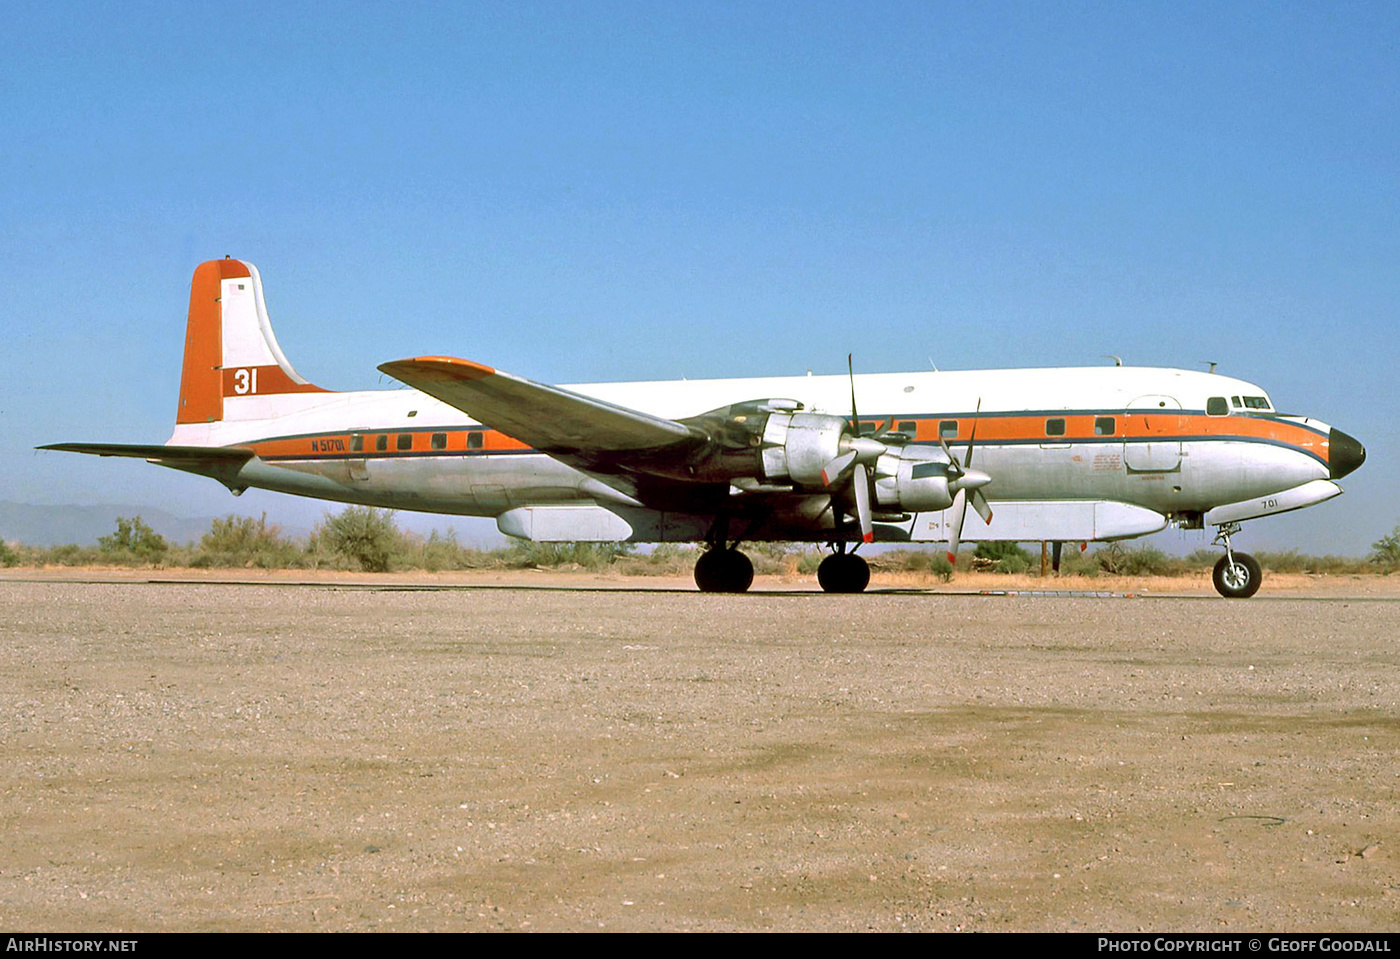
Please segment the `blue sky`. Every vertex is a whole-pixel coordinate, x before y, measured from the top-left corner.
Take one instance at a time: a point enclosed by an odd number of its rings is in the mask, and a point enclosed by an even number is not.
[[[304,376],[333,389],[378,387],[377,363],[409,355],[448,352],[549,382],[841,371],[852,350],[860,370],[1086,365],[1116,353],[1132,364],[1200,368],[1202,360],[1266,387],[1279,406],[1319,417],[1362,439],[1371,457],[1337,502],[1247,526],[1241,544],[1359,555],[1400,521],[1396,370],[1400,288],[1400,6],[1393,3],[548,3],[260,4],[10,2],[0,46],[0,264],[8,291],[0,301],[0,499],[42,503],[149,502],[194,516],[249,510],[308,527],[325,507],[254,491],[235,501],[215,483],[138,464],[31,451],[50,441],[163,442],[173,419],[190,273],[200,260],[230,254],[259,265],[281,345]]]

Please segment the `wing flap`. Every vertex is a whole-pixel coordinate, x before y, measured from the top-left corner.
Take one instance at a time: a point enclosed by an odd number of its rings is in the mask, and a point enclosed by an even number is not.
[[[542,452],[592,459],[630,453],[648,453],[703,443],[706,436],[695,427],[515,376],[474,362],[450,357],[419,357],[384,363],[378,369],[401,381]]]

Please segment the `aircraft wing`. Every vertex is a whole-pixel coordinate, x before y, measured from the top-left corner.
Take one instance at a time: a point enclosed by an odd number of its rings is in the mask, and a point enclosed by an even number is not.
[[[684,450],[706,442],[707,436],[698,428],[533,381],[466,360],[448,357],[418,357],[381,364],[379,370],[544,453],[586,461],[626,461],[626,454],[649,454],[671,449]]]

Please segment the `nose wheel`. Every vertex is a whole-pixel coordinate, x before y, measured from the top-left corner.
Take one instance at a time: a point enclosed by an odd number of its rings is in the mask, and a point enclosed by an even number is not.
[[[1262,582],[1262,569],[1257,560],[1249,554],[1233,551],[1230,544],[1230,536],[1240,530],[1238,522],[1220,526],[1215,539],[1216,543],[1224,546],[1226,553],[1215,565],[1213,572],[1213,584],[1219,594],[1227,598],[1249,598],[1256,594]]]

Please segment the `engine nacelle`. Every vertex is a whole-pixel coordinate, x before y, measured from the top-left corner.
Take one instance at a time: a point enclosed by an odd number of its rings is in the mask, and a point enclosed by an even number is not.
[[[940,449],[923,446],[893,447],[877,461],[875,469],[875,502],[878,507],[913,512],[946,510],[952,504],[954,493],[950,488],[947,459]]]
[[[802,486],[821,487],[823,468],[841,454],[841,439],[850,429],[850,422],[842,417],[827,414],[775,412],[769,416],[762,433],[761,465],[764,478],[772,482],[789,482]]]

